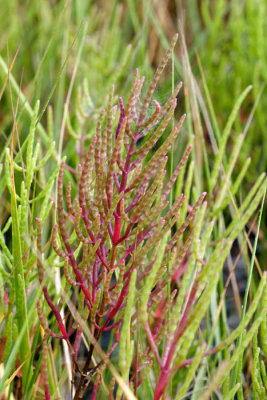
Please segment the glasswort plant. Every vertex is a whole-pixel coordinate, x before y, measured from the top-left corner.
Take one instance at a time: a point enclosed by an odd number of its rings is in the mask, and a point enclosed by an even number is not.
[[[147,276],[141,303],[141,318],[145,325],[149,342],[156,352],[155,340],[162,326],[163,318],[152,333],[147,322],[147,309],[154,308],[157,303],[165,297],[161,295],[168,282],[165,265],[169,265],[168,275],[171,276],[178,257],[175,246],[177,239],[193,219],[204,198],[205,193],[201,195],[185,222],[171,239],[170,232],[177,220],[178,212],[184,201],[184,195],[180,196],[169,209],[164,218],[159,217],[168,205],[168,196],[181,169],[184,165],[191,151],[190,145],[167,185],[163,187],[166,172],[167,154],[180,131],[185,115],[183,115],[164,143],[153,155],[149,162],[144,165],[143,160],[162,135],[172,118],[177,102],[176,97],[181,87],[180,83],[162,108],[158,102],[154,100],[155,110],[151,117],[146,118],[149,105],[157,83],[177,40],[175,36],[150,85],[142,105],[140,105],[140,96],[144,80],[136,70],[128,102],[124,105],[123,98],[119,98],[120,112],[116,130],[114,130],[113,86],[110,94],[107,109],[101,112],[97,126],[97,132],[91,143],[85,161],[78,167],[78,196],[72,205],[71,196],[71,182],[67,184],[66,201],[68,212],[64,212],[63,199],[63,178],[65,161],[62,162],[58,180],[57,221],[52,234],[52,245],[58,256],[64,259],[64,273],[68,285],[75,287],[79,305],[79,311],[85,320],[90,319],[90,327],[97,341],[105,331],[115,330],[114,343],[106,356],[108,357],[120,341],[121,369],[125,378],[129,373],[134,349],[131,343],[127,343],[128,328],[130,324],[131,314],[130,300],[133,296],[136,284],[142,285]],[[60,313],[60,307],[53,304],[44,281],[43,264],[39,256],[38,265],[38,274],[45,298],[56,318],[61,335],[54,333],[48,328],[38,302],[38,311],[41,322],[48,335],[67,340],[74,329],[76,337],[73,349],[73,357],[77,359],[82,330],[78,325],[68,332]],[[92,360],[94,348],[92,343],[76,391],[75,399],[79,397]],[[150,293],[154,283],[164,274],[165,279],[155,293]],[[38,251],[42,253],[40,222],[37,218],[38,238]],[[150,262],[146,264],[148,252],[153,252]],[[140,366],[138,361],[135,366],[134,375],[138,373]],[[59,233],[62,249],[56,239]],[[127,348],[127,359],[121,350]],[[72,234],[68,234],[67,225],[71,224],[73,228],[68,227]],[[169,304],[173,299],[174,295],[166,300]],[[106,124],[103,129],[104,116],[106,115]],[[100,381],[96,378],[95,385],[99,385]],[[142,138],[141,146],[136,145]],[[99,369],[95,368],[96,376]]]
[[[260,190],[232,230],[209,254],[209,259],[204,262],[206,246],[214,225],[215,219],[203,226],[207,204],[204,200],[206,193],[199,193],[193,206],[182,193],[169,205],[168,199],[179,173],[185,165],[190,154],[192,146],[188,147],[167,183],[165,182],[167,155],[180,132],[185,116],[183,115],[160,146],[154,148],[172,121],[177,102],[177,95],[181,87],[180,82],[163,106],[154,100],[155,111],[150,116],[148,111],[156,85],[176,43],[177,35],[175,35],[153,78],[145,96],[141,96],[144,80],[136,69],[128,101],[119,98],[119,114],[114,106],[114,86],[110,91],[107,108],[100,113],[95,134],[86,156],[76,171],[76,198],[72,201],[72,184],[68,182],[65,195],[63,182],[66,161],[61,162],[57,187],[57,221],[52,233],[52,247],[64,264],[63,290],[57,305],[50,297],[45,278],[45,263],[42,258],[41,219],[37,219],[38,274],[44,297],[56,319],[59,333],[50,328],[39,301],[37,305],[40,322],[44,330],[43,363],[47,362],[47,337],[57,338],[67,342],[72,355],[73,367],[73,399],[82,398],[88,385],[92,383],[92,399],[96,398],[101,389],[110,399],[123,397],[134,398],[153,365],[158,365],[153,371],[154,386],[152,390],[155,400],[162,398],[176,372],[182,367],[191,363],[187,358],[190,346],[216,287],[224,260],[230,249],[232,243],[256,208],[264,188]],[[88,322],[91,334],[86,359],[81,366],[79,356]],[[118,346],[118,364],[122,379],[114,374],[112,378],[106,371],[111,368],[110,358],[114,357]],[[111,338],[105,356],[99,349],[99,342],[106,332],[111,332]],[[192,363],[189,374],[191,379],[204,353],[203,345]],[[50,399],[50,390],[45,367],[44,372],[45,399]],[[191,383],[186,380],[177,395],[180,399]],[[266,276],[263,276],[259,299],[266,287]],[[171,286],[173,276],[177,281],[182,277],[177,289]],[[140,330],[146,336],[146,343],[139,343]],[[231,343],[223,343],[213,351],[218,351]],[[72,318],[64,319],[62,309],[67,316],[69,308]],[[188,213],[182,212],[184,219],[180,219],[180,211],[186,206]],[[257,328],[263,320],[262,314],[257,320]],[[115,392],[115,379],[119,386]],[[145,157],[154,150],[151,158]],[[127,387],[133,390],[127,393]]]

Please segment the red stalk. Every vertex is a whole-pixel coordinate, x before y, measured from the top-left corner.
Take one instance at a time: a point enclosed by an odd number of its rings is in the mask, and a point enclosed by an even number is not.
[[[189,313],[194,301],[196,293],[197,293],[198,285],[195,285],[190,293],[190,297],[185,309],[179,325],[175,334],[171,346],[169,341],[167,342],[163,359],[165,361],[164,366],[160,374],[155,394],[154,400],[158,400],[163,393],[168,383],[168,379],[170,379],[169,373],[171,370],[171,365],[176,348],[179,340],[182,334],[184,328],[188,319]]]
[[[45,389],[45,400],[50,400],[50,396],[49,385],[47,384],[44,385]]]
[[[121,226],[121,217],[122,216],[119,215],[115,216],[115,218],[114,232],[113,237],[113,243],[116,244],[119,242]]]

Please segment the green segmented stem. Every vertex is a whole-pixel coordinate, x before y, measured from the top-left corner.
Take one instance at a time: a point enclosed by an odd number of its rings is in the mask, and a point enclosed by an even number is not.
[[[144,100],[142,109],[141,110],[139,119],[139,123],[143,122],[144,119],[147,113],[148,108],[155,89],[157,85],[159,79],[171,55],[176,43],[178,38],[178,34],[176,34],[172,39],[169,48],[162,59],[157,69],[149,87],[148,91]]]
[[[177,103],[177,99],[174,99],[172,104],[170,108],[164,117],[158,128],[156,130],[146,143],[133,153],[133,155],[146,154],[147,154],[149,150],[151,150],[161,136],[162,134],[165,130],[172,117]]]
[[[229,135],[230,135],[232,126],[235,120],[240,107],[245,98],[249,92],[252,88],[250,84],[243,92],[239,97],[236,102],[232,111],[229,117],[219,142],[218,151],[218,152],[215,157],[215,160],[213,169],[211,173],[210,180],[210,189],[212,190],[214,187],[216,183],[218,176],[220,168],[220,164],[222,160],[222,155],[224,152],[225,148]]]
[[[142,323],[145,324],[148,318],[147,305],[150,294],[152,288],[155,283],[155,278],[159,268],[160,268],[164,253],[167,241],[167,235],[165,235],[162,240],[159,247],[157,254],[156,262],[154,264],[149,274],[146,278],[144,286],[142,292],[140,303],[140,318]]]

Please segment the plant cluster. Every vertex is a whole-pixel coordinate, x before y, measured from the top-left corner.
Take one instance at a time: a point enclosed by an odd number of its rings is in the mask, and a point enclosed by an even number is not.
[[[50,329],[38,300],[37,307],[41,324],[47,336],[64,340],[68,343],[72,356],[72,378],[75,383],[74,399],[82,398],[88,385],[93,381],[92,398],[96,398],[101,384],[106,388],[108,397],[113,398],[114,378],[105,386],[105,370],[109,365],[113,354],[118,346],[118,364],[122,379],[116,393],[116,399],[127,393],[127,386],[137,393],[146,375],[157,366],[158,371],[155,376],[154,399],[160,399],[169,388],[174,375],[183,367],[191,364],[191,377],[202,357],[211,353],[220,351],[231,343],[248,323],[249,318],[227,339],[214,348],[205,352],[203,345],[193,362],[186,358],[194,337],[218,281],[221,268],[234,240],[254,210],[263,194],[261,189],[239,220],[238,227],[233,224],[225,237],[207,257],[206,248],[215,220],[203,225],[208,202],[203,203],[206,193],[201,193],[194,205],[185,204],[188,211],[181,220],[181,214],[186,198],[182,192],[171,205],[168,199],[179,174],[187,162],[192,146],[190,145],[169,179],[165,184],[167,156],[181,129],[185,116],[180,119],[165,140],[145,164],[146,155],[152,151],[172,120],[177,101],[176,97],[181,87],[180,82],[163,106],[154,100],[155,112],[147,118],[148,108],[158,81],[177,39],[176,35],[161,62],[142,102],[141,95],[144,78],[136,71],[127,103],[119,99],[119,114],[113,104],[114,86],[109,94],[107,110],[101,112],[97,123],[96,134],[92,140],[85,158],[76,171],[77,196],[73,201],[71,181],[67,184],[65,197],[63,187],[65,160],[61,163],[57,187],[57,221],[52,234],[52,247],[64,264],[65,287],[58,304],[54,303],[49,294],[45,277],[45,264],[42,259],[41,220],[37,218],[38,275],[45,299],[56,319],[60,333]],[[87,355],[82,367],[79,362],[79,351],[83,343],[82,338],[87,322],[90,329]],[[99,343],[103,335],[110,330],[112,334],[106,355],[99,354]],[[266,277],[263,277],[254,306],[266,290]],[[178,392],[179,399],[187,389],[191,380],[187,378]],[[251,336],[263,321],[263,312],[257,319],[254,328],[249,331]],[[73,322],[68,324],[62,315],[68,313],[67,308],[71,311]],[[48,378],[44,377],[46,399],[50,399]],[[145,333],[146,343],[137,343],[141,330]],[[225,370],[219,374],[222,382],[226,375]],[[173,276],[178,287],[171,285]],[[74,343],[70,342],[70,336],[74,337]]]
[[[177,102],[176,97],[181,87],[180,83],[162,108],[155,100],[155,111],[150,117],[146,118],[148,107],[158,80],[168,60],[177,38],[175,36],[150,85],[142,105],[140,105],[140,95],[144,79],[139,77],[136,71],[127,105],[120,97],[120,114],[115,133],[114,129],[113,86],[109,98],[107,110],[101,112],[97,126],[97,133],[91,143],[85,161],[79,165],[76,177],[78,198],[71,202],[71,182],[68,182],[66,193],[67,212],[64,211],[63,192],[63,177],[65,161],[62,162],[58,179],[57,222],[53,230],[52,239],[53,248],[59,257],[64,258],[64,272],[67,284],[74,287],[79,313],[86,322],[89,318],[91,331],[96,341],[107,331],[114,331],[114,342],[106,355],[107,359],[118,344],[121,357],[120,368],[126,380],[133,360],[134,345],[127,340],[128,329],[136,324],[137,317],[143,321],[152,351],[158,355],[157,346],[162,339],[163,322],[169,306],[173,302],[176,290],[168,298],[166,288],[171,277],[182,264],[191,240],[186,245],[181,252],[177,253],[176,242],[193,220],[205,196],[204,192],[200,197],[186,219],[173,236],[170,235],[171,229],[176,223],[185,198],[182,194],[169,208],[163,219],[160,215],[168,206],[168,196],[179,173],[187,160],[191,150],[190,146],[167,184],[163,188],[166,171],[167,154],[180,131],[185,115],[181,118],[164,143],[153,155],[149,162],[143,165],[143,160],[155,145],[171,121]],[[60,307],[54,305],[49,295],[44,279],[44,270],[40,256],[38,260],[38,274],[45,298],[56,318],[61,335],[57,334],[49,329],[41,312],[40,302],[38,300],[38,311],[42,325],[48,335],[67,340],[75,329],[75,341],[73,347],[73,357],[76,362],[83,329],[75,320],[74,326],[68,333],[60,313]],[[139,386],[141,382],[140,371],[152,361],[148,349],[141,359],[136,355],[130,382]],[[77,388],[75,398],[79,398],[84,382],[92,361],[94,343],[91,343],[88,354]],[[158,321],[157,325],[151,329],[148,322],[148,313],[152,313],[156,306],[163,307],[165,311]],[[131,317],[136,286],[143,286],[140,307],[134,317]],[[100,382],[98,369],[102,372],[103,361],[94,370],[96,375],[94,392],[95,396]],[[41,221],[37,217],[38,251],[42,254],[41,233]],[[141,146],[137,146],[137,142],[143,140],[150,136]],[[151,291],[156,282],[158,289]],[[59,233],[61,245],[56,240]],[[105,128],[103,123],[106,114]]]

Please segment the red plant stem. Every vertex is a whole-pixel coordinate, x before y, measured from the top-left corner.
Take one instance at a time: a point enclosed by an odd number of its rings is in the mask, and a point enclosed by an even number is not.
[[[124,170],[122,174],[122,177],[120,186],[119,193],[121,193],[126,190],[127,179],[130,167],[131,160],[134,149],[136,142],[136,140],[132,140],[131,144],[128,150],[125,163]],[[117,209],[118,215],[120,215],[120,205],[119,203]]]
[[[91,400],[96,400],[96,395],[97,397],[98,390],[100,383],[100,379],[97,379],[95,382],[92,395]]]
[[[133,372],[130,379],[130,382],[134,382],[134,380],[136,381],[136,377],[138,373],[142,371],[148,364],[153,365],[153,361],[151,360],[149,360],[145,362],[146,363],[142,365],[138,365],[138,367],[133,366]],[[141,378],[136,382],[135,383],[135,388],[139,387],[141,384],[143,380],[143,378]]]
[[[156,338],[161,327],[165,317],[166,316],[167,310],[162,314],[164,316],[160,318],[159,318],[157,323],[155,329],[154,328],[152,335],[154,340]],[[167,325],[170,321],[168,318],[167,323]]]
[[[148,322],[146,322],[145,325],[145,329],[147,334],[148,340],[150,344],[152,351],[153,351],[156,358],[160,367],[162,368],[163,367],[162,362],[160,358],[156,344],[155,344],[153,336],[150,330],[150,328]]]
[[[106,352],[105,358],[109,358],[112,353],[115,349],[117,347],[118,343],[119,342],[115,341],[112,346],[110,350],[109,350],[107,354]]]
[[[133,152],[136,142],[135,140],[132,140],[131,144],[128,150],[126,158],[125,165],[123,169],[122,177],[119,189],[119,193],[121,193],[126,190],[125,189],[127,184],[127,180],[130,167],[131,160]],[[122,198],[118,203],[115,216],[114,232],[113,237],[113,243],[117,245],[120,241],[121,221],[121,204]],[[121,108],[121,115],[124,113],[124,109]],[[120,107],[123,107],[122,103]],[[128,237],[128,232],[127,235]]]
[[[132,254],[132,253],[138,246],[143,240],[149,237],[149,230],[145,230],[141,232],[140,232],[136,240],[135,241],[128,249],[116,264],[115,267],[115,269],[124,261],[127,256]],[[133,265],[124,275],[123,279],[124,279],[128,278],[130,273],[133,268]],[[115,288],[116,284],[116,283],[108,290],[111,291]]]
[[[187,304],[182,316],[181,320],[175,335],[167,358],[166,365],[164,366],[170,367],[175,350],[176,347],[184,329],[186,325],[188,318],[190,310],[194,302],[196,294],[198,288],[198,284],[196,284],[192,289],[191,294],[190,292],[190,297]]]
[[[114,242],[115,245],[116,243],[116,245],[120,243],[126,239],[127,239],[128,236],[131,231],[133,224],[130,224],[126,229],[126,230],[122,237],[118,238],[116,242],[113,238]]]
[[[147,239],[150,235],[149,228],[139,233],[137,237],[134,242],[124,254],[121,258],[117,264],[118,266],[127,256],[128,255],[132,255],[132,252],[136,250],[138,246],[143,240]],[[132,266],[125,272],[123,280],[124,279],[129,278],[131,272],[134,267],[134,264],[132,264]]]
[[[112,241],[113,239],[113,231],[111,223],[108,224],[108,229],[109,235],[110,237]]]
[[[113,324],[107,327],[105,326],[107,325],[106,321],[103,327],[101,327],[96,323],[94,324],[97,329],[102,332],[106,332],[111,330],[118,326],[121,323],[122,319],[120,319]]]
[[[77,360],[79,347],[80,347],[80,343],[82,334],[82,330],[78,329],[76,335],[74,345],[74,356],[75,360]]]
[[[220,345],[218,345],[208,350],[202,354],[202,358],[203,358],[209,355],[216,353],[216,352],[221,350]],[[175,370],[180,369],[189,365],[194,361],[194,358],[191,358],[185,361],[181,364],[180,365],[175,367]]]
[[[123,287],[121,293],[117,302],[115,306],[111,311],[104,325],[104,327],[108,324],[111,319],[113,319],[116,314],[120,308],[122,304],[123,301],[127,295],[128,294],[129,286],[130,279],[129,278]]]
[[[144,368],[146,366],[140,366],[141,361],[145,358],[151,348],[148,344],[140,359],[139,365],[136,360],[137,355],[137,351],[136,353],[133,359],[134,359],[133,369],[137,372],[136,373]],[[154,330],[153,329],[152,338],[154,343],[155,343],[154,340],[156,338],[159,331],[161,327],[165,317],[167,310],[166,311],[166,312],[161,315],[163,315],[159,320]],[[163,362],[164,361],[160,361],[162,362],[158,364],[162,366]],[[167,323],[168,324],[170,320],[168,320]],[[140,385],[142,381],[143,380],[141,380]]]
[[[42,249],[41,240],[41,220],[38,218],[36,218],[37,226],[37,244],[38,252],[40,253],[38,258],[37,259],[37,263],[38,275],[39,281],[42,287],[43,292],[46,300],[50,308],[54,314],[58,323],[59,328],[65,340],[68,336],[68,335],[65,328],[64,323],[61,317],[58,307],[57,307],[53,304],[52,300],[49,295],[47,288],[47,287],[44,283],[44,277],[43,266],[41,260]]]
[[[159,378],[159,379],[155,392],[154,396],[154,400],[160,400],[162,395],[163,395],[165,389],[166,381],[168,376],[169,370],[168,370],[164,368],[161,371]]]
[[[94,246],[96,242],[97,241],[93,233],[90,229],[90,222],[87,216],[86,210],[82,206],[82,212],[86,228],[89,235],[93,243]],[[96,253],[105,267],[109,270],[110,270],[109,266],[108,265],[104,259],[102,254],[101,253],[99,247],[96,252]],[[71,250],[70,248],[70,252],[72,252]]]
[[[188,302],[185,309],[182,317],[181,320],[179,328],[182,330],[185,326],[188,319],[189,313],[192,306],[194,302],[197,291],[199,287],[199,285],[197,284],[195,284],[190,293]]]
[[[60,313],[58,309],[53,303],[48,293],[48,291],[46,285],[44,285],[43,288],[43,292],[46,300],[50,308],[54,314],[58,323],[59,328],[65,340],[66,339],[68,338],[68,335],[64,325],[64,323],[61,317]]]
[[[44,385],[45,391],[45,400],[50,400],[50,396],[49,385],[47,384]]]
[[[120,116],[119,121],[116,132],[116,137],[115,135],[116,139],[118,135],[124,118],[125,116],[125,110],[122,97],[119,98],[120,108]]]
[[[111,263],[110,264],[111,270],[112,270],[116,269],[114,267],[116,256],[116,251],[117,245],[114,245],[112,249]]]
[[[134,250],[146,237],[145,236],[147,235],[141,235],[139,234],[136,242],[133,243],[120,259],[116,264],[115,267],[116,268],[124,261],[127,256],[131,254]],[[125,279],[128,275],[128,270],[127,272],[127,276],[125,273],[124,278]]]
[[[90,303],[92,302],[91,297],[89,290],[85,284],[84,280],[81,273],[77,267],[76,261],[74,257],[71,249],[70,248],[69,258],[74,272],[78,281],[83,292],[85,297],[85,302],[90,312],[92,308]]]
[[[165,348],[165,353],[163,359],[163,363],[166,357],[166,361],[162,370],[160,374],[158,382],[155,393],[154,400],[159,400],[163,393],[165,389],[168,382],[168,378],[171,364],[173,359],[178,342],[181,336],[189,316],[189,312],[194,302],[194,301],[198,287],[198,285],[195,285],[190,293],[190,297],[185,309],[179,325],[174,337],[171,346],[168,341]]]
[[[103,281],[103,276],[105,275],[103,275],[105,270],[101,270],[103,271],[99,274],[98,279],[96,283],[97,288],[102,281]],[[90,279],[90,284],[92,284],[92,282]]]
[[[194,358],[192,358],[187,360],[178,366],[176,366],[173,370],[173,372],[177,371],[177,370],[187,366],[191,364],[194,360]],[[203,353],[202,358],[206,357],[207,356],[215,353],[220,350],[220,346],[217,346]],[[160,388],[157,387],[155,394],[154,400],[158,400],[160,399],[160,395],[159,397],[156,397],[157,390],[157,388],[159,393],[160,389]],[[163,394],[164,390],[163,388],[162,394],[161,395]],[[157,395],[158,396],[158,393]]]
[[[116,215],[115,218],[114,230],[113,239],[113,243],[116,244],[118,243],[120,237],[121,223],[121,217],[120,215]]]
[[[115,172],[113,175],[114,180],[117,190],[119,190],[120,186],[120,185],[117,174]]]
[[[103,242],[99,245],[101,245],[102,253],[102,257],[103,255],[104,260],[106,263],[107,265],[107,259],[106,257],[108,253],[105,247],[105,244]]]
[[[77,279],[81,286],[81,288],[85,296],[85,302],[90,312],[91,310],[91,296],[89,291],[85,283],[81,273],[78,268],[77,265],[76,261],[74,257],[73,252],[68,239],[66,235],[65,227],[60,224],[59,223],[59,227],[61,234],[62,239],[68,253],[68,257],[70,261],[73,270]],[[84,208],[82,208],[82,210],[85,221],[89,222]],[[96,238],[95,240],[93,233],[91,239],[93,243],[94,245],[96,242]],[[103,264],[107,264],[104,261]],[[101,257],[103,260],[102,256]]]
[[[92,303],[94,303],[96,298],[97,288],[97,283],[96,285],[98,278],[98,260],[95,260],[93,268],[92,286]]]

